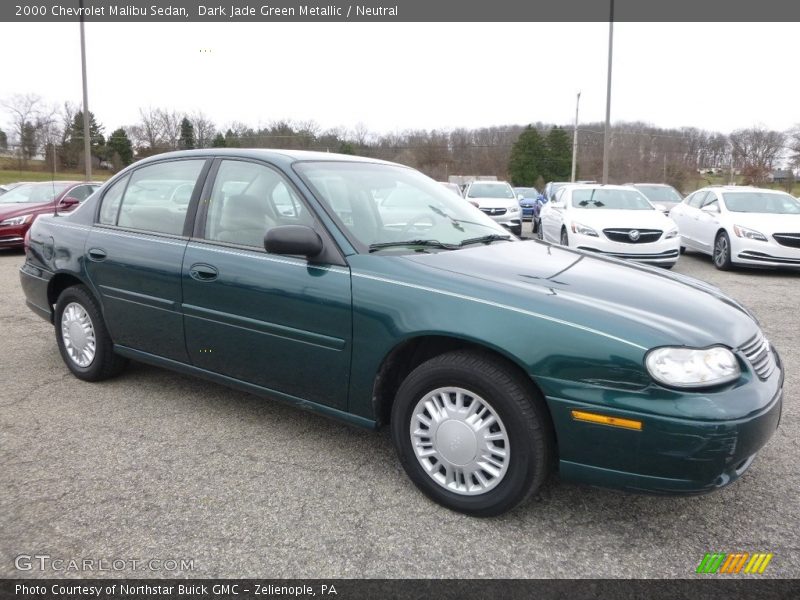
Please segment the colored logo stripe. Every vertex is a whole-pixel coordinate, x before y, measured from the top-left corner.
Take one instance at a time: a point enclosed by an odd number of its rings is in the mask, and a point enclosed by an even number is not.
[[[762,574],[774,555],[771,553],[756,553],[752,554],[745,552],[728,554],[724,553],[706,553],[695,571],[698,573],[718,573],[737,574],[741,572],[744,566],[744,573],[753,574]]]

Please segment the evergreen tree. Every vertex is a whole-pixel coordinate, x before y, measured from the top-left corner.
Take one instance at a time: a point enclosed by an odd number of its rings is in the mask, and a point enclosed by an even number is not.
[[[195,149],[195,144],[194,127],[188,118],[184,117],[181,122],[181,130],[179,144],[180,149]]]
[[[239,142],[239,135],[232,130],[233,129],[228,129],[226,133],[224,138],[226,147],[239,147],[240,143]]]
[[[112,160],[116,153],[122,166],[127,166],[133,162],[133,151],[131,142],[123,128],[119,128],[110,135],[107,144]]]
[[[572,146],[568,134],[562,128],[555,126],[550,131],[545,139],[546,153],[546,160],[544,164],[544,178],[548,181],[568,181],[571,176]]]
[[[7,139],[7,135],[1,128],[0,131],[0,150],[6,150],[8,147]]]
[[[353,155],[355,154],[355,150],[352,143],[345,141],[341,141],[337,152],[341,154]]]
[[[222,133],[217,133],[214,137],[212,141],[212,147],[219,148],[224,147],[226,146],[225,139]]]
[[[62,154],[64,166],[70,168],[75,168],[79,165],[79,161],[84,151],[84,134],[83,111],[77,111],[74,116],[70,125],[66,132],[65,141],[62,148]],[[105,152],[105,141],[102,131],[103,127],[98,124],[93,113],[89,110],[90,148],[91,154],[97,156],[104,156]]]
[[[37,134],[37,129],[31,122],[26,121],[23,126],[22,130],[21,147],[23,158],[27,160],[35,156],[38,145]]]
[[[528,187],[533,186],[544,170],[542,168],[545,151],[545,147],[542,138],[536,129],[528,125],[513,145],[511,151],[508,169],[511,181],[514,186],[521,186]]]

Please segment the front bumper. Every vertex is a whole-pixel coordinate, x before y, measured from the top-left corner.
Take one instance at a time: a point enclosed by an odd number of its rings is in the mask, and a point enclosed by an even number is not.
[[[611,241],[604,237],[585,236],[577,233],[570,233],[570,244],[581,250],[607,255],[617,258],[633,260],[639,262],[664,266],[674,265],[678,261],[679,254],[680,238],[663,239],[650,243],[624,243]]]
[[[767,267],[800,267],[800,248],[795,248],[784,246],[772,241],[764,242],[754,241],[732,236],[731,241],[733,261],[738,264]]]
[[[7,226],[0,227],[0,248],[21,248],[24,244],[24,237],[31,224],[29,223],[25,223],[21,225]]]
[[[616,409],[613,401],[605,400],[602,404],[568,400],[547,395],[547,401],[555,424],[560,456],[560,474],[563,479],[587,484],[655,494],[697,494],[710,492],[734,482],[750,467],[758,451],[769,441],[779,424],[782,408],[783,368],[778,361],[778,368],[767,381],[750,380],[738,388],[686,398],[682,403],[683,408],[705,401],[719,404],[751,405],[754,411],[740,418],[716,419],[691,419]],[[572,413],[573,409],[642,422],[641,431],[574,420]],[[653,404],[664,401],[653,398]]]

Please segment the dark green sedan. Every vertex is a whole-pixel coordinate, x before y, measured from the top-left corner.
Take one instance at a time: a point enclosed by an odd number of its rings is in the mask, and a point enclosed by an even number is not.
[[[37,218],[30,231],[21,279],[28,307],[54,324],[57,345],[68,368],[81,380],[98,381],[117,375],[131,359],[194,375],[366,427],[389,426],[402,466],[422,492],[447,507],[477,516],[499,515],[527,499],[555,469],[563,479],[656,493],[702,493],[737,480],[772,435],[780,420],[783,376],[780,360],[749,311],[711,285],[670,273],[535,241],[520,241],[480,211],[413,169],[377,160],[297,151],[215,149],[164,154],[143,160],[116,175],[71,214]]]

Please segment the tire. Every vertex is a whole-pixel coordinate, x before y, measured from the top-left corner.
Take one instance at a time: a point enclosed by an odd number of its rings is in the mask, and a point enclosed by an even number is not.
[[[87,381],[99,381],[110,378],[120,373],[129,361],[113,352],[113,344],[103,319],[99,305],[86,287],[82,285],[76,285],[65,289],[60,295],[56,303],[54,324],[57,342],[62,358],[69,369],[77,378]],[[86,352],[81,353],[79,349],[84,348],[89,352],[92,346],[92,339],[94,352],[90,359]]]
[[[566,230],[567,229],[562,229],[560,239],[560,244],[563,246],[569,247],[569,243],[568,234]]]
[[[684,255],[686,251],[686,247],[684,246],[680,246],[679,249],[679,253],[680,255]]]
[[[554,454],[552,425],[543,400],[533,387],[503,360],[484,352],[460,350],[438,356],[418,366],[400,386],[392,409],[391,422],[392,437],[401,463],[410,479],[430,499],[450,509],[477,517],[491,517],[509,511],[530,497],[542,484],[549,472]],[[475,457],[491,458],[492,462],[476,462]],[[430,438],[423,434],[435,426],[436,431]],[[474,410],[470,426],[464,419]],[[427,428],[417,415],[431,423]],[[492,436],[491,442],[485,439],[486,434]],[[416,452],[429,453],[420,457]]]
[[[531,223],[532,233],[534,233],[534,234],[538,232],[537,221],[535,217],[532,217],[531,219]]]
[[[732,266],[729,236],[724,231],[719,233],[715,239],[712,257],[715,267],[720,270],[725,271],[730,270]]]
[[[541,220],[537,221],[537,233],[538,239],[544,241],[544,236],[541,221],[539,221]]]
[[[515,236],[520,237],[522,234],[522,226],[520,225],[521,226],[511,228],[511,231]]]

